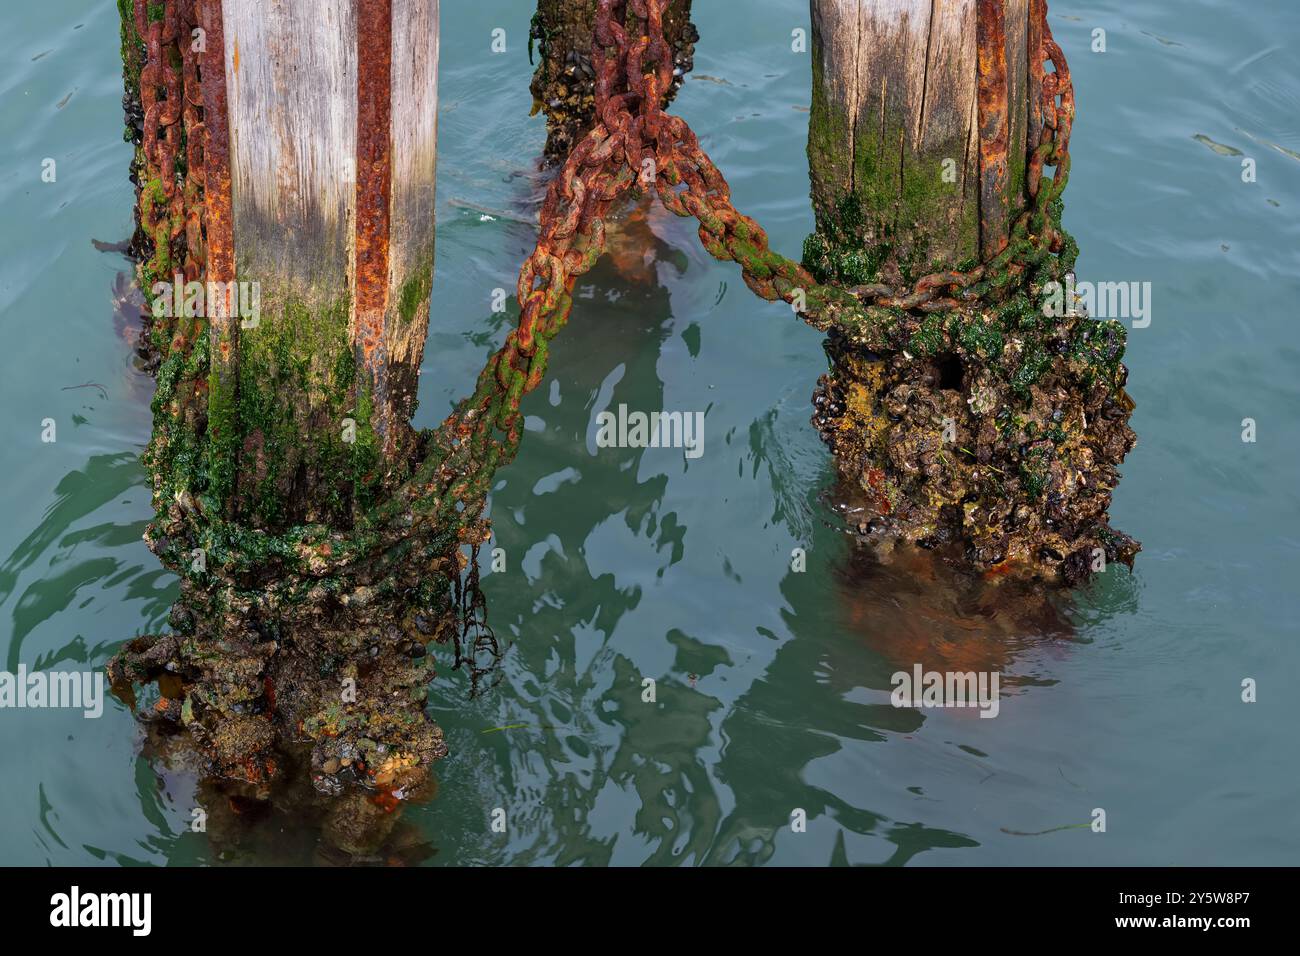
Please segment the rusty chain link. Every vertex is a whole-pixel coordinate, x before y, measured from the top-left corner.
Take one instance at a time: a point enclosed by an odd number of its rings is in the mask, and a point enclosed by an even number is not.
[[[191,37],[197,25],[196,0],[133,0],[134,27],[146,48],[140,79],[140,102],[142,113],[139,216],[141,228],[154,245],[151,278],[171,281],[173,269],[187,282],[202,280],[206,269],[203,190],[205,185],[203,141],[205,132],[197,44]]]

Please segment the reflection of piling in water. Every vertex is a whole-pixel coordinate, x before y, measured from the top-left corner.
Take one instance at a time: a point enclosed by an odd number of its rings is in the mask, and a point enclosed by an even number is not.
[[[1060,226],[1074,104],[1068,69],[1047,25],[1045,0],[959,0],[934,11],[926,0],[905,0],[885,10],[862,3],[813,0],[814,80],[809,146],[817,231],[805,242],[805,264],[818,280],[846,288],[877,315],[887,332],[873,349],[834,328],[826,346],[832,369],[817,388],[814,423],[834,452],[840,474],[866,503],[859,529],[868,540],[900,539],[929,547],[955,547],[977,569],[1077,584],[1116,560],[1131,564],[1139,544],[1109,526],[1107,514],[1120,463],[1132,447],[1122,325],[1044,309],[1045,290],[1071,273],[1078,248]]]
[[[1071,640],[1075,631],[1060,596],[1023,578],[990,578],[970,570],[959,551],[946,555],[942,549],[931,551],[904,545],[891,551],[855,549],[846,565],[838,571],[836,580],[847,631],[862,639],[892,667],[909,671],[916,663],[935,672],[1008,673],[1019,654],[1038,645]]]

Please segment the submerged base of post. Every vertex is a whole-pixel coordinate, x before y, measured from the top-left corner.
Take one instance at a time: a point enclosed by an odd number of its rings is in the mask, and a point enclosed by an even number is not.
[[[411,790],[446,752],[441,730],[424,713],[427,686],[435,675],[428,644],[446,637],[455,617],[448,580],[460,573],[459,551],[429,565],[414,560],[402,569],[361,566],[344,575],[322,565],[319,575],[288,576],[278,585],[248,588],[223,575],[202,584],[187,579],[171,615],[172,633],[130,641],[109,666],[115,688],[130,700],[134,684],[154,685],[159,695],[147,712],[149,720],[168,723],[174,733],[187,735],[211,775],[265,786],[281,771],[285,752],[306,751],[314,788],[325,794],[340,794],[350,782],[375,791]]]
[[[848,489],[842,505],[861,541],[885,549],[900,541],[951,552],[964,563],[988,574],[1024,576],[1074,587],[1116,561],[1130,566],[1141,545],[1110,526],[1107,513],[1122,461],[1137,439],[1127,422],[1133,405],[1124,391],[1123,327],[1081,316],[1046,317],[1029,291],[1003,303],[904,317],[895,331],[899,347],[886,352],[867,351],[834,332],[825,343],[832,370],[818,382],[813,422],[833,453],[838,471]]]

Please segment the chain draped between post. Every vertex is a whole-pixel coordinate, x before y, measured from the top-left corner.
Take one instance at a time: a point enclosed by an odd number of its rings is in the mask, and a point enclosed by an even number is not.
[[[1029,207],[1016,221],[1008,244],[996,258],[967,271],[944,271],[922,277],[909,290],[875,286],[846,290],[818,283],[803,266],[771,250],[763,228],[733,207],[727,181],[702,148],[686,121],[661,110],[662,92],[672,80],[672,53],[664,37],[662,17],[669,0],[599,0],[593,47],[598,123],[574,149],[548,191],[541,211],[539,242],[520,270],[517,292],[522,317],[482,373],[475,392],[438,431],[450,456],[436,467],[460,472],[449,494],[464,506],[460,514],[477,514],[485,503],[490,475],[515,457],[521,436],[520,400],[543,380],[551,341],[569,319],[576,279],[592,267],[605,249],[605,218],[611,204],[637,187],[654,190],[668,211],[698,219],[700,241],[714,258],[739,263],[745,283],[760,297],[795,304],[803,320],[821,331],[837,325],[866,346],[884,347],[894,310],[936,311],[1010,291],[1027,268],[1060,251],[1063,237],[1052,210],[1069,180],[1069,135],[1075,110],[1068,68],[1041,11],[1042,135],[1030,154]],[[1052,178],[1042,176],[1048,165],[1055,167]],[[1042,70],[1049,61],[1055,72]]]

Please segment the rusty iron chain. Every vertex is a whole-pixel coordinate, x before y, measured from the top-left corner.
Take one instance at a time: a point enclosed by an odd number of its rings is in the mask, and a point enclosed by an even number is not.
[[[144,43],[145,55],[140,76],[140,96],[143,124],[141,143],[142,169],[138,171],[141,188],[139,208],[141,228],[154,245],[153,278],[171,281],[173,269],[186,282],[202,280],[206,269],[206,244],[204,234],[204,124],[198,53],[192,35],[197,25],[196,0],[134,0],[133,14],[136,31]]]
[[[802,265],[771,251],[765,231],[732,205],[728,184],[684,120],[661,110],[661,93],[672,80],[673,62],[661,21],[669,0],[599,0],[592,57],[596,70],[597,125],[572,151],[544,200],[538,244],[522,266],[517,289],[522,317],[482,374],[475,393],[441,428],[464,465],[474,465],[452,489],[456,501],[484,502],[490,473],[513,458],[519,443],[520,399],[542,381],[551,340],[568,319],[575,280],[594,265],[605,245],[605,217],[611,203],[638,184],[654,188],[665,207],[677,215],[697,218],[702,245],[716,258],[738,262],[747,285],[762,298],[801,304],[804,321],[822,330],[839,324],[867,343],[881,344],[882,310],[935,311],[991,295],[1015,282],[1028,266],[1059,250],[1062,236],[1052,218],[1051,205],[1064,189],[1069,173],[1068,145],[1074,112],[1072,87],[1066,62],[1046,23],[1045,7],[1041,8],[1042,57],[1036,69],[1042,88],[1042,132],[1029,160],[1030,207],[1016,220],[1008,243],[995,259],[968,271],[933,272],[903,291],[877,286],[849,290],[818,284]],[[1056,167],[1051,180],[1041,177],[1045,164]],[[493,440],[494,427],[504,433],[504,440]],[[1055,73],[1044,72],[1044,63],[1052,62]]]

